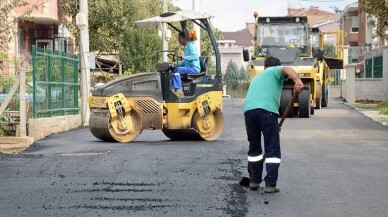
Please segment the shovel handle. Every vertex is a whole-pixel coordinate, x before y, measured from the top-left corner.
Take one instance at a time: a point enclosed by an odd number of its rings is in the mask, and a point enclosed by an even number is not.
[[[294,102],[296,101],[298,95],[299,94],[295,93],[292,98],[291,100],[287,106],[285,112],[283,114],[279,123],[279,127],[281,127],[284,121],[287,116],[287,115],[292,107]]]

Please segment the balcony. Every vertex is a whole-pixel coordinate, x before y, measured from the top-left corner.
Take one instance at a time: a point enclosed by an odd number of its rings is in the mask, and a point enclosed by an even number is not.
[[[358,43],[358,33],[349,33],[345,36],[344,40],[345,44],[356,43]]]

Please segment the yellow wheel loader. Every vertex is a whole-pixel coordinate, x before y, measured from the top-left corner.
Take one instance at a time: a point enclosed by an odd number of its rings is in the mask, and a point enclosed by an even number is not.
[[[159,27],[164,22],[177,31],[186,31],[188,22],[193,22],[197,24],[208,33],[216,58],[216,74],[214,78],[206,77],[206,71],[207,57],[200,57],[201,74],[189,74],[182,77],[184,97],[175,96],[172,86],[172,76],[177,67],[177,56],[175,52],[165,51],[160,52],[169,52],[170,62],[161,62],[156,65],[156,72],[142,73],[119,78],[100,86],[94,88],[88,100],[91,113],[89,123],[90,130],[95,137],[104,141],[131,142],[145,129],[161,129],[166,136],[173,140],[215,140],[222,134],[224,125],[222,109],[222,79],[219,50],[209,22],[209,16],[190,11],[179,11],[174,13],[170,12],[151,18],[135,22],[134,28],[153,27]]]
[[[297,115],[302,118],[309,118],[311,114],[314,114],[314,109],[319,109],[328,105],[328,91],[330,79],[330,69],[343,69],[343,31],[324,32],[320,32],[318,28],[310,28],[307,21],[307,17],[260,17],[255,14],[256,32],[254,39],[254,48],[252,57],[247,49],[243,50],[244,61],[248,62],[248,71],[250,74],[250,81],[259,73],[264,70],[264,57],[271,56],[278,58],[281,62],[283,66],[288,66],[292,68],[297,72],[305,87],[294,104],[287,117],[291,117]],[[280,102],[279,112],[281,116],[285,111],[288,103],[291,100],[294,83],[290,80],[284,82]]]

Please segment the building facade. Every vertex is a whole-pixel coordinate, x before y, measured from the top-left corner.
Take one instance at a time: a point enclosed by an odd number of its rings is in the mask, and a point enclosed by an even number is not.
[[[376,19],[371,15],[366,13],[361,9],[363,8],[362,1],[361,1],[347,5],[340,17],[340,27],[345,33],[345,45],[347,46],[348,54],[348,59],[345,63],[345,75],[341,81],[341,87],[342,97],[346,99],[350,104],[358,101],[370,100],[375,101],[384,101],[388,100],[388,52],[387,41],[374,36]]]
[[[373,36],[375,31],[375,24],[377,21],[374,16],[365,13],[364,11],[360,10],[360,6],[357,2],[348,5],[344,10],[339,19],[340,21],[340,28],[344,31],[345,35],[345,39],[344,44],[348,46],[348,64],[357,64],[357,71],[356,78],[371,78],[368,72],[368,65],[366,62],[368,59],[373,58],[378,56],[382,56],[382,47],[388,44],[385,41]]]
[[[243,60],[242,52],[243,48],[247,48],[252,51],[253,43],[253,36],[247,28],[242,30],[234,32],[223,32],[223,40],[217,41],[220,52],[221,58],[221,69],[222,73],[225,73],[228,63],[232,61],[237,64],[238,68],[246,67],[246,63]]]
[[[9,44],[7,54],[8,58],[18,60],[19,63],[29,59],[31,55],[33,45],[43,48],[69,53],[73,53],[73,41],[70,37],[70,33],[64,26],[62,23],[63,17],[61,16],[59,11],[58,0],[28,0],[28,4],[23,7],[15,8],[10,15],[10,20],[13,17],[19,17],[34,8],[30,14],[31,19],[21,20],[13,25],[13,37]],[[12,64],[3,63],[6,65],[3,69],[2,74],[16,71]]]

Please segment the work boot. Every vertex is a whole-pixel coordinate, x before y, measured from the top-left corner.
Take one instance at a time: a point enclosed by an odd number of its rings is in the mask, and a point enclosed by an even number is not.
[[[250,182],[249,185],[250,189],[253,190],[258,190],[259,186],[259,183]]]
[[[184,97],[184,94],[182,90],[180,89],[178,89],[174,92],[177,97]]]
[[[264,190],[265,193],[275,193],[280,192],[280,189],[276,187],[265,187]]]

